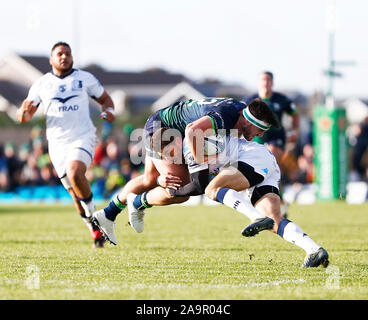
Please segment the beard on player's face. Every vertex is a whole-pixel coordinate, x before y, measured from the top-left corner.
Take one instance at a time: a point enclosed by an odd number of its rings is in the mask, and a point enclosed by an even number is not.
[[[255,126],[248,122],[242,127],[241,131],[243,135],[244,138],[248,141],[254,140],[252,139],[257,136],[262,137],[265,131]]]
[[[64,74],[65,74],[71,71],[73,67],[73,60],[69,61],[60,61],[56,64],[53,65],[55,69]]]

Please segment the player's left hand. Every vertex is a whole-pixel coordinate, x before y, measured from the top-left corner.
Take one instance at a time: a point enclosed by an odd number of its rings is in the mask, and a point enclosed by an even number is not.
[[[175,176],[169,173],[165,175],[160,175],[157,180],[157,184],[162,187],[165,188],[178,189],[181,185],[182,181],[180,177]]]

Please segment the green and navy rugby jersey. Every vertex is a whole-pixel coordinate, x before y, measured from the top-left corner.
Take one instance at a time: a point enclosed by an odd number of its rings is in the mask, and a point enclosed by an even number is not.
[[[207,115],[211,120],[214,134],[217,134],[218,130],[225,129],[228,134],[233,127],[234,127],[239,118],[241,110],[247,107],[246,103],[230,98],[208,98],[201,100],[190,100],[178,102],[178,103],[163,109],[160,112],[160,117],[163,124],[165,126],[179,130],[184,137],[186,125],[201,118]]]

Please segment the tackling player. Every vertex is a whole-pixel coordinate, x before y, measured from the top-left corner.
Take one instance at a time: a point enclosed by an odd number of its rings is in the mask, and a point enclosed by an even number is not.
[[[52,70],[44,75],[31,86],[27,97],[17,111],[17,118],[20,123],[27,122],[32,118],[41,102],[43,104],[46,117],[46,135],[48,142],[49,154],[54,167],[63,185],[69,192],[80,215],[88,227],[94,242],[94,247],[103,247],[105,241],[100,231],[90,220],[91,216],[95,209],[91,188],[85,174],[93,159],[97,141],[95,128],[91,120],[89,112],[89,97],[94,98],[102,108],[101,118],[111,122],[115,119],[113,101],[96,78],[88,72],[73,68],[73,59],[70,46],[64,42],[58,42],[52,48],[49,60]]]
[[[157,206],[187,201],[188,197],[173,197],[169,195],[165,188],[178,188],[179,186],[191,182],[187,166],[183,162],[177,163],[162,160],[151,148],[151,140],[153,133],[161,127],[167,127],[176,130],[181,139],[186,136],[188,140],[188,147],[197,161],[203,159],[203,149],[196,146],[203,146],[204,137],[216,134],[222,129],[229,134],[231,129],[235,129],[239,137],[243,135],[246,140],[251,140],[256,136],[262,136],[265,130],[253,125],[254,121],[278,126],[277,119],[268,106],[260,100],[254,100],[249,106],[250,114],[243,112],[247,107],[246,103],[230,98],[209,98],[201,100],[192,100],[182,101],[156,112],[150,116],[145,125],[146,156],[144,174],[128,182],[121,191],[110,203],[106,208],[93,213],[94,220],[105,232],[110,242],[116,245],[117,241],[114,230],[116,216],[126,207],[127,201],[132,202],[136,194],[143,194],[143,199],[146,192],[160,185],[164,188],[155,188],[155,198]],[[136,230],[143,229],[143,223],[144,211],[139,211],[130,222]]]

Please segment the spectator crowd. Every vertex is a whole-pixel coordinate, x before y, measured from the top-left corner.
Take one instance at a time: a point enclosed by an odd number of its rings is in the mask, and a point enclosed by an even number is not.
[[[50,160],[43,131],[40,127],[36,126],[30,131],[29,141],[17,146],[10,141],[0,145],[0,192],[14,191],[18,186],[51,186],[61,184],[53,167]],[[92,166],[87,170],[87,177],[94,189],[106,198],[125,185],[125,183],[142,172],[144,163],[136,164],[134,158],[141,150],[136,143],[130,141],[130,135],[133,130],[132,126],[126,125],[123,129],[123,136],[118,138],[113,134],[111,125],[106,125],[102,130],[100,135],[101,139],[97,146]],[[281,164],[284,184],[308,184],[314,182],[314,175],[313,150],[311,134],[308,134],[310,138],[300,142],[292,148],[286,151]],[[350,126],[348,131],[349,151],[350,181],[368,181],[368,117],[361,123]]]

